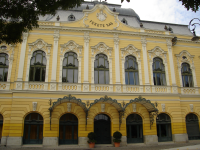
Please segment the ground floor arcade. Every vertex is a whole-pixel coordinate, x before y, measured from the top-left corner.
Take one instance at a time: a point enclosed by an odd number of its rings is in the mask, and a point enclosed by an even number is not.
[[[90,132],[95,132],[96,136],[97,144],[112,144],[112,136],[115,131],[119,131],[123,134],[121,146],[124,146],[130,143],[158,144],[158,142],[174,141],[175,142],[186,142],[189,140],[200,139],[200,130],[199,126],[200,112],[200,102],[195,100],[190,102],[184,101],[167,100],[160,101],[159,98],[149,101],[147,97],[138,97],[128,100],[123,96],[122,100],[117,100],[111,96],[99,96],[99,98],[94,100],[88,99],[84,95],[82,100],[80,95],[73,96],[69,95],[58,99],[52,98],[52,101],[45,97],[39,99],[36,96],[29,99],[21,98],[16,98],[19,96],[14,96],[13,100],[5,99],[0,99],[0,128],[1,144],[9,146],[19,146],[27,144],[41,144],[44,146],[71,145],[72,144],[87,147],[87,134]]]

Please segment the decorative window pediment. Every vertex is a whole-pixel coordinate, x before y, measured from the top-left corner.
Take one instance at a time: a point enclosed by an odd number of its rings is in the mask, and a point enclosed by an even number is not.
[[[103,53],[109,56],[111,56],[113,48],[110,47],[105,44],[106,43],[101,42],[99,43],[95,46],[93,46],[91,47],[92,51],[92,54],[93,56],[99,53]]]
[[[4,43],[3,43],[1,44],[0,45],[0,53],[7,53],[8,54],[11,50],[12,54],[14,54],[14,49],[15,45],[11,45],[11,44],[8,45]]]
[[[126,47],[121,49],[121,57],[124,58],[129,55],[133,55],[134,56],[138,59],[140,60],[140,52],[142,51],[136,48],[131,44]]]
[[[35,41],[35,42],[27,44],[29,45],[29,53],[30,53],[36,50],[42,50],[46,52],[46,54],[49,54],[51,50],[52,44],[49,44],[44,41],[45,40],[39,39]]]
[[[65,54],[66,52],[73,51],[77,53],[78,55],[82,55],[82,51],[83,47],[77,44],[73,41],[72,40],[64,44],[62,44],[60,45],[61,49],[61,54]]]
[[[192,55],[188,52],[185,50],[182,51],[178,54],[174,55],[177,57],[177,66],[180,67],[181,67],[182,62],[183,63],[187,63],[190,64],[191,67],[194,67],[194,60],[193,62],[194,55]]]
[[[153,58],[158,57],[162,58],[164,61],[167,61],[167,52],[162,49],[161,48],[157,46],[158,47],[156,47],[153,49],[148,51],[150,60],[153,60]]]

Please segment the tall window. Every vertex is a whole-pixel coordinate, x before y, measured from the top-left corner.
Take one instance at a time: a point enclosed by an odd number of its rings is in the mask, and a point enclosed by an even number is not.
[[[8,69],[9,66],[8,55],[4,53],[0,53],[0,81],[7,81]]]
[[[166,85],[165,71],[165,67],[163,63],[162,59],[161,59],[157,57],[153,59],[153,67],[152,65],[153,69],[153,73],[154,85]]]
[[[133,56],[127,56],[125,59],[125,80],[126,84],[131,85],[137,85],[139,84],[138,71],[138,65],[136,61],[136,58]]]
[[[45,56],[46,56],[45,52],[39,50],[34,52],[30,62],[30,68],[29,81],[45,81],[46,67],[46,60]]]
[[[65,54],[63,62],[63,67],[62,82],[75,83],[79,82],[78,81],[78,63],[77,54],[73,52],[69,52]]]
[[[183,87],[193,87],[193,81],[192,72],[190,68],[190,65],[187,63],[182,63],[181,74],[182,72],[182,79]]]
[[[96,54],[94,65],[94,78],[95,84],[109,84],[109,63],[107,59],[107,56],[103,54],[98,54],[97,56]]]

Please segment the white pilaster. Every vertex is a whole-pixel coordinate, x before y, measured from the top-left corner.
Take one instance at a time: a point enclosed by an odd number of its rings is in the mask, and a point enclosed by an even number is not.
[[[115,34],[114,37],[114,42],[115,56],[115,70],[116,80],[116,84],[121,84],[120,81],[120,70],[119,55],[119,38],[117,34]]]
[[[28,33],[23,33],[23,40],[21,48],[20,59],[18,72],[18,76],[17,81],[19,81],[16,86],[17,91],[18,90],[22,90],[23,73],[24,69],[24,63],[25,57],[26,47],[27,43]]]
[[[167,39],[168,54],[170,55],[168,55],[169,57],[170,68],[171,74],[172,86],[176,86],[175,74],[174,65],[172,51],[172,43],[170,39]]]
[[[58,48],[59,34],[59,30],[55,30],[54,33],[54,42],[53,53],[52,68],[51,82],[56,82],[56,76],[57,70],[56,72],[57,68],[57,60],[58,54],[57,56],[58,52]],[[50,88],[50,90],[55,91],[56,91],[56,83],[51,83]]]
[[[89,83],[88,76],[88,72],[89,70],[88,71],[89,66],[89,62],[88,64],[89,60],[89,41],[90,39],[89,32],[85,32],[84,35],[84,83]]]
[[[149,78],[148,62],[147,59],[148,61],[147,56],[147,52],[146,48],[147,42],[145,37],[142,37],[141,39],[143,54],[143,59],[144,67],[145,81],[145,85],[150,85]]]

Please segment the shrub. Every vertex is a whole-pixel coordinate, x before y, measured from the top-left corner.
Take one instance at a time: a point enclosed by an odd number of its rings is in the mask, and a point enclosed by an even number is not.
[[[117,132],[114,132],[113,137],[113,139],[114,137],[113,142],[117,142],[117,143],[121,142],[121,139],[122,135],[119,131],[115,131]]]
[[[96,138],[96,134],[93,132],[88,133],[88,136],[87,136],[89,140],[86,142],[91,143],[96,143],[95,136]]]

